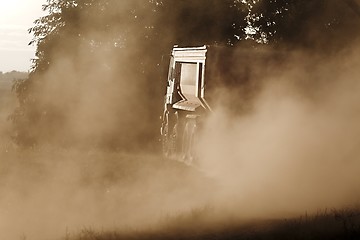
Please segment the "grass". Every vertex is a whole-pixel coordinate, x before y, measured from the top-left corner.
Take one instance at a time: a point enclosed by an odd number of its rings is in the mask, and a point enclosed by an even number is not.
[[[360,239],[360,208],[356,207],[340,209],[326,209],[311,215],[307,214],[292,219],[241,219],[241,216],[224,216],[220,210],[205,204],[202,199],[199,204],[190,198],[198,199],[210,192],[215,186],[211,179],[201,175],[197,170],[178,162],[163,159],[154,154],[150,155],[143,153],[133,154],[121,152],[105,152],[93,151],[85,152],[69,150],[43,149],[20,151],[15,149],[0,154],[0,187],[12,191],[14,198],[8,198],[15,201],[14,209],[6,209],[9,214],[18,213],[21,208],[25,217],[31,219],[41,218],[44,223],[53,221],[49,229],[65,229],[61,224],[72,220],[72,214],[81,221],[73,223],[80,227],[66,226],[66,231],[60,238],[66,240],[172,240],[220,240],[246,239],[250,240],[267,239],[281,240],[286,239],[302,240],[311,239]],[[125,225],[108,225],[115,220],[123,222],[147,209],[153,209],[143,217],[158,215],[153,222],[138,225],[129,223]],[[55,237],[39,238],[28,237],[30,233],[19,226],[18,231],[23,232],[26,239],[60,239]],[[179,207],[178,211],[166,212],[168,208],[178,207],[184,200],[188,200],[184,208]],[[33,211],[29,211],[29,216],[25,216],[29,207],[35,207],[37,215],[32,217]],[[32,223],[24,221],[26,227],[33,229],[40,226],[26,226]],[[57,206],[69,206],[63,210],[56,211]],[[98,228],[102,224],[108,228],[102,230]],[[96,211],[87,213],[88,209],[95,209]],[[161,208],[165,209],[163,213],[159,213]],[[143,220],[142,216],[134,220]],[[90,219],[96,222],[85,222]],[[176,195],[175,201],[171,195]]]
[[[360,209],[356,208],[351,208],[339,210],[323,211],[311,216],[307,215],[292,219],[274,220],[260,220],[252,222],[214,222],[211,224],[201,217],[208,215],[208,210],[196,211],[190,213],[186,216],[175,217],[166,224],[160,228],[151,230],[137,231],[137,230],[97,232],[91,229],[84,229],[79,233],[72,236],[69,235],[64,239],[69,240],[152,240],[154,239],[161,240],[226,240],[245,239],[249,240],[268,239],[274,240],[291,239],[298,240],[326,239],[330,240],[334,239],[360,239]]]

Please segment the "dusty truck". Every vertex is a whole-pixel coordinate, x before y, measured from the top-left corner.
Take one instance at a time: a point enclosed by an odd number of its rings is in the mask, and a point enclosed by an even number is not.
[[[205,87],[206,85],[205,78],[206,58],[208,50],[206,46],[196,47],[179,47],[175,46],[172,50],[170,60],[169,70],[168,74],[166,92],[164,99],[164,109],[162,117],[161,134],[162,149],[165,157],[174,158],[190,163],[196,158],[194,145],[199,128],[199,121],[212,111],[205,97]]]
[[[286,60],[287,53],[270,50],[265,46],[256,48],[245,46],[238,47],[218,46],[181,47],[176,46],[171,50],[169,68],[166,82],[166,93],[164,99],[164,108],[162,116],[161,133],[161,138],[163,155],[168,158],[172,158],[190,163],[197,158],[196,151],[197,138],[201,132],[204,120],[212,112],[212,108],[218,100],[219,89],[223,88],[227,88],[227,93],[231,93],[231,101],[227,103],[227,107],[235,111],[246,111],[246,107],[253,97],[262,81],[275,74],[277,69],[281,69]]]

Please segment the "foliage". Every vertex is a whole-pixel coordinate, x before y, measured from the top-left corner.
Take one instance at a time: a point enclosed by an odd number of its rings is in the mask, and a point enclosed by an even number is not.
[[[286,46],[293,48],[300,48],[310,49],[313,51],[335,51],[343,48],[359,37],[360,21],[360,6],[353,0],[342,1],[334,0],[300,1],[302,0],[275,0],[263,1],[258,0],[254,1],[246,1],[249,11],[247,17],[248,27],[247,37],[263,43],[272,43],[277,45]]]

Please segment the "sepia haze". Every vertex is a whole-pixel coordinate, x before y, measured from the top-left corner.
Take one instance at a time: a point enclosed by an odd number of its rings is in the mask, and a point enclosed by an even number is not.
[[[324,59],[299,53],[290,53],[286,65],[281,72],[259,79],[261,86],[247,111],[233,113],[223,102],[231,103],[234,99],[229,100],[225,89],[219,96],[220,105],[216,106],[213,114],[209,117],[198,143],[199,171],[195,168],[163,160],[153,153],[132,153],[104,151],[80,151],[75,149],[61,150],[49,147],[37,151],[8,149],[2,153],[1,189],[1,238],[16,239],[26,235],[28,239],[43,239],[56,238],[88,228],[97,230],[138,229],[160,225],[170,216],[174,216],[210,206],[216,213],[209,216],[209,221],[235,217],[239,219],[265,219],[291,217],[306,213],[310,214],[326,208],[340,208],[358,204],[360,180],[357,173],[359,168],[359,123],[360,119],[358,70],[359,58],[356,51],[346,50],[333,57]],[[94,93],[93,97],[79,102],[83,116],[95,114],[100,109],[89,107],[99,105],[101,97]],[[51,93],[51,87],[59,93],[75,86],[65,82],[61,86],[51,85],[43,86]],[[96,130],[103,133],[105,127],[111,126],[112,118],[104,120],[107,126],[102,126]],[[74,128],[80,136],[86,137],[86,132],[79,126]],[[84,126],[96,128],[96,124],[84,121]],[[88,95],[93,89],[84,88]],[[54,93],[46,97],[56,99]],[[77,119],[73,126],[83,122]],[[57,76],[67,75],[63,72],[59,72]],[[118,91],[107,91],[114,94]],[[312,70],[307,72],[309,65]],[[64,79],[74,79],[70,76]]]
[[[360,63],[359,50],[356,45],[333,56],[324,57],[306,53],[290,52],[285,65],[279,71],[260,80],[262,84],[249,110],[242,114],[233,114],[224,103],[232,104],[236,99],[226,91],[219,93],[219,99],[223,98],[207,123],[199,144],[199,153],[202,168],[223,184],[221,197],[228,196],[224,202],[231,211],[237,211],[241,216],[260,217],[274,216],[282,217],[305,212],[315,212],[323,208],[338,208],[358,204],[360,179],[357,172],[360,164],[359,158],[360,130],[359,124],[360,116],[359,93],[360,87],[358,67]]]
[[[1,141],[0,200],[0,239],[57,239],[88,228],[100,231],[139,229],[161,227],[168,219],[199,209],[210,208],[209,222],[214,221],[221,225],[223,219],[273,219],[297,216],[306,212],[311,213],[327,208],[339,208],[359,204],[360,130],[360,92],[359,48],[354,44],[333,55],[320,55],[307,52],[289,51],[285,61],[254,80],[257,88],[245,88],[252,92],[251,98],[244,99],[233,89],[219,88],[214,111],[206,121],[197,143],[198,162],[193,167],[164,159],[154,150],[137,142],[141,132],[151,128],[157,130],[160,125],[148,116],[151,111],[161,112],[163,95],[157,92],[149,92],[143,76],[136,75],[133,70],[139,67],[130,65],[128,61],[139,49],[130,47],[122,49],[121,56],[116,55],[100,44],[89,53],[86,48],[71,49],[77,53],[71,59],[60,51],[54,55],[51,68],[33,84],[39,106],[44,106],[54,112],[42,112],[44,118],[51,117],[51,121],[37,123],[43,127],[23,129],[39,135],[40,144],[32,149],[19,148],[3,136]],[[112,150],[97,148],[102,142],[111,143],[114,132],[122,139],[120,147]],[[101,43],[111,37],[93,32],[87,33]],[[12,135],[9,124],[2,120],[1,133]],[[243,105],[244,111],[234,111],[232,103]],[[261,67],[255,62],[251,64],[251,71],[261,71]],[[152,82],[164,90],[166,80]]]

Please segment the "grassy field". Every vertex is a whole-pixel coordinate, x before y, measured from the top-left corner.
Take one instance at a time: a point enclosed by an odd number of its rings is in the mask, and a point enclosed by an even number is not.
[[[215,179],[196,169],[179,162],[166,160],[155,154],[93,151],[81,151],[73,150],[44,148],[35,150],[27,150],[11,149],[6,152],[2,151],[0,158],[1,163],[0,174],[0,210],[1,214],[0,229],[0,239],[20,239],[35,240],[55,239],[78,240],[113,240],[132,239],[136,240],[159,239],[232,239],[360,239],[360,208],[355,207],[340,209],[320,210],[316,213],[293,217],[245,218],[236,211],[225,212],[226,206],[218,205],[215,200],[220,187]],[[239,201],[238,209],[242,207]]]
[[[348,209],[337,211],[339,210],[324,211],[312,216],[303,216],[298,218],[278,220],[261,220],[246,222],[220,222],[208,225],[206,219],[199,219],[198,213],[189,214],[185,222],[183,218],[179,219],[174,219],[168,223],[169,225],[157,230],[119,232],[115,231],[107,232],[97,232],[90,229],[85,229],[73,236],[69,235],[65,236],[65,239],[84,240],[114,240],[137,239],[141,240],[160,239],[185,239],[219,240],[226,239],[230,240],[241,239],[269,239],[273,240],[280,239],[297,239],[301,240],[312,239],[360,239],[360,209]]]

